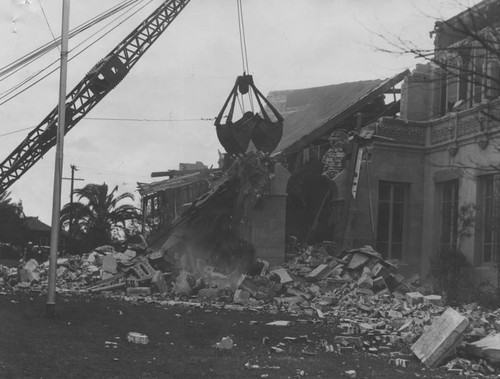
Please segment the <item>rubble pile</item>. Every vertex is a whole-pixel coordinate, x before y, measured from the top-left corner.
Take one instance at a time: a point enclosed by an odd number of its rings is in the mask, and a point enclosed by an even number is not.
[[[270,269],[267,262],[260,260],[245,274],[223,273],[208,265],[199,267],[195,273],[178,268],[161,253],[153,253],[144,246],[132,246],[120,253],[110,246],[103,246],[84,256],[74,256],[57,259],[57,288],[59,292],[103,294],[133,301],[157,302],[162,305],[179,304],[198,306],[205,304],[237,310],[251,309],[290,315],[298,320],[313,319],[336,328],[334,341],[323,341],[326,351],[341,353],[361,349],[373,354],[387,354],[389,361],[398,366],[406,367],[408,360],[393,354],[397,350],[407,351],[410,346],[414,355],[429,367],[445,366],[450,372],[491,374],[495,372],[495,364],[500,362],[500,310],[489,312],[475,304],[469,304],[455,310],[444,306],[443,297],[431,293],[423,286],[418,276],[407,278],[400,274],[396,263],[386,260],[369,246],[338,253],[333,243],[323,243],[315,246],[299,247],[296,256],[280,267]],[[32,259],[16,268],[0,267],[0,289],[44,291],[47,285],[48,262],[40,263]],[[294,325],[288,320],[282,320],[280,326]],[[220,346],[226,346],[227,341],[221,341]]]
[[[136,252],[129,249],[124,252],[118,252],[111,246],[103,246],[94,250],[92,253],[81,256],[76,255],[57,259],[57,281],[56,286],[59,292],[87,292],[93,285],[115,277],[120,271],[125,272],[132,266],[136,265]],[[26,262],[21,262],[17,268],[10,268],[0,265],[0,288],[25,289],[29,289],[33,291],[43,291],[47,289],[49,261],[39,262],[35,259],[31,259]]]

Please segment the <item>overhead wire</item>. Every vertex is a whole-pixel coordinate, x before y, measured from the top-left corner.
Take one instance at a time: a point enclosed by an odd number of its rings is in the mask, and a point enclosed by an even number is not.
[[[138,10],[131,15],[130,15],[116,25],[94,41],[80,51],[69,58],[68,61],[71,61],[107,35],[132,17],[152,2],[154,0],[150,0]],[[59,69],[59,65],[45,75],[40,78],[36,81],[15,94],[8,98],[4,101],[0,102],[0,106],[6,103],[21,94],[41,81]],[[135,8],[131,8],[121,15],[118,16],[113,20],[87,38],[70,51],[71,52],[78,48],[90,39],[120,18],[127,14],[131,12]],[[12,93],[19,88],[24,84],[28,82],[30,78],[29,78],[8,90],[2,93],[0,100],[4,98]],[[49,67],[60,61],[56,60],[35,74],[33,74],[31,78],[37,76],[42,72],[46,71]]]
[[[49,22],[42,4],[41,0],[38,0],[38,3],[40,7],[46,23],[51,34],[53,38],[53,41],[56,41],[56,38]],[[58,43],[57,47],[59,50],[60,52],[60,48]]]
[[[1,77],[14,70],[17,72],[19,68],[22,68],[44,55],[60,44],[60,37],[55,40],[48,43],[21,57],[0,69],[0,77]],[[123,9],[130,6],[134,2],[139,0],[124,0],[123,2],[109,9],[81,24],[69,32],[69,39],[86,30],[109,17]]]
[[[131,172],[119,171],[110,169],[96,168],[85,166],[78,165],[78,167],[79,171],[103,175],[112,176],[129,176],[133,177],[142,176],[150,176],[142,172]],[[109,175],[111,174],[116,174],[114,175]]]
[[[45,71],[55,64],[59,63],[59,59],[57,59],[52,62],[40,70],[31,75],[12,87],[5,91],[0,94],[0,100],[3,99],[14,92],[33,79],[38,76]],[[59,65],[54,69],[34,83],[26,88],[25,90],[29,89],[54,72],[59,68]],[[108,23],[105,27],[100,29],[95,33],[71,50],[74,50],[80,46],[84,43],[90,38],[95,35],[111,23]],[[0,103],[0,105],[4,104],[23,92],[24,90],[9,98],[5,101]],[[9,76],[26,66],[33,62],[27,62],[21,67],[19,67],[17,71],[15,71],[8,75]],[[108,11],[104,13],[110,14],[103,18],[98,16],[102,21],[111,15]],[[114,12],[116,13],[125,8],[121,7]],[[128,4],[131,4],[130,0],[128,0]],[[71,60],[75,57],[72,57],[68,60]],[[115,20],[119,18],[118,16]],[[137,1],[133,0],[131,1]]]
[[[1,134],[0,133],[0,137],[2,137],[17,133],[27,130],[33,129],[33,127],[27,127],[25,128],[19,129],[9,132]]]
[[[52,50],[60,44],[60,37],[43,45],[29,53],[0,68],[0,81],[4,80],[27,65],[40,58]],[[69,39],[80,33],[90,28],[109,17],[139,1],[144,1],[142,0],[125,0],[119,4],[109,9],[81,24],[69,32]]]
[[[159,119],[137,118],[121,118],[99,117],[86,117],[81,120],[84,121],[113,121],[136,122],[156,123],[165,122],[193,122],[198,121],[211,122],[216,119],[213,117],[190,118],[182,119]],[[36,126],[32,127],[28,127],[17,129],[1,134],[0,133],[0,138],[27,130],[35,128]]]
[[[197,118],[175,119],[159,119],[137,118],[119,118],[97,117],[87,117],[86,120],[105,121],[116,121],[139,122],[153,122],[151,123],[158,122],[181,122],[204,121],[214,121],[215,119],[214,117],[208,118]]]

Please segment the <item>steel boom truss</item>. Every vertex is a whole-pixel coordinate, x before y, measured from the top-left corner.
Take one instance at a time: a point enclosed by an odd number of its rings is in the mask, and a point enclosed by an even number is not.
[[[118,84],[191,0],[167,0],[154,11],[104,58],[94,66],[66,97],[66,111],[65,134],[69,131]],[[52,147],[56,144],[56,136],[58,116],[58,110],[56,106],[37,127],[31,131],[21,143],[0,165],[0,194],[4,192],[42,157]]]

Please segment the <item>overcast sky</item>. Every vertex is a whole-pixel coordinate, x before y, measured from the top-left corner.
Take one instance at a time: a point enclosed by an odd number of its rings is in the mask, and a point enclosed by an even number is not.
[[[85,180],[75,182],[77,188],[89,183],[106,183],[111,186],[118,185],[120,191],[136,192],[136,182],[151,182],[151,172],[178,168],[178,163],[201,161],[215,168],[220,148],[213,123],[199,120],[216,116],[242,69],[238,31],[236,0],[192,0],[173,23],[120,84],[88,114],[87,118],[98,118],[182,120],[178,121],[104,121],[84,119],[66,136],[64,148],[64,177],[70,177],[70,163],[78,167],[77,177]],[[373,34],[395,34],[417,42],[421,47],[433,46],[429,34],[436,18],[449,17],[463,9],[463,5],[478,2],[461,0],[243,0],[249,67],[258,88],[264,93],[274,90],[305,88],[353,81],[388,78],[418,63],[414,58],[383,53],[374,48],[384,43]],[[2,38],[1,68],[29,52],[60,35],[62,0],[2,0],[0,4],[0,31]],[[26,136],[30,130],[9,134],[18,130],[38,125],[57,104],[59,75],[57,71],[47,78],[0,107],[0,158],[2,162]],[[54,148],[10,188],[14,200],[22,199],[26,215],[35,216],[50,225],[51,218],[54,161]],[[141,2],[148,6],[68,63],[68,93],[89,70],[162,2],[158,0]],[[71,0],[70,27],[74,28],[123,0]],[[57,49],[6,79],[0,77],[0,97],[13,86],[60,57]],[[102,25],[70,41],[70,60],[81,48],[75,47]],[[63,184],[62,204],[68,203],[70,182],[66,179]]]

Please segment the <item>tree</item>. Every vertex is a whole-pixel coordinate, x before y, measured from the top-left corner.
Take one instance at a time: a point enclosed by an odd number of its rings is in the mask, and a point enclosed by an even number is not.
[[[10,197],[10,192],[5,192],[0,194],[0,241],[5,242],[9,242],[17,244],[22,244],[26,239],[27,230],[25,220],[25,216],[23,211],[22,202],[14,203]]]
[[[128,222],[134,222],[140,218],[140,212],[138,208],[131,204],[117,204],[127,199],[133,200],[134,196],[128,192],[117,195],[118,185],[109,193],[107,184],[103,183],[102,185],[94,184],[89,184],[82,188],[74,191],[78,198],[78,202],[65,204],[61,212],[61,222],[64,228],[70,232],[70,237],[78,240],[84,244],[86,248],[90,249],[98,246],[112,243],[120,239],[120,236],[125,234]]]
[[[500,97],[500,0],[485,0],[472,7],[465,7],[461,13],[449,19],[435,19],[435,26],[431,34],[434,38],[434,49],[423,48],[399,35],[375,33],[390,47],[377,48],[386,52],[414,56],[430,64],[432,68],[430,75],[422,75],[422,81],[428,83],[433,80],[441,89],[441,107],[439,116],[447,112],[461,110],[482,102]],[[480,112],[486,117],[490,117],[496,121],[500,120],[498,113],[486,108]]]

